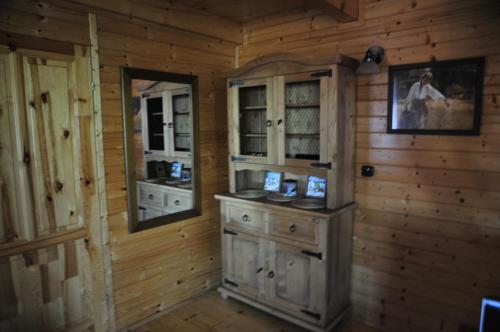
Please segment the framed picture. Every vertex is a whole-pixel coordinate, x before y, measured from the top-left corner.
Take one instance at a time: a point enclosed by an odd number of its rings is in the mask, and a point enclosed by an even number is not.
[[[387,133],[411,134],[467,135],[479,135],[482,103],[482,93],[484,73],[484,58],[467,59],[394,66],[389,66],[388,112]]]

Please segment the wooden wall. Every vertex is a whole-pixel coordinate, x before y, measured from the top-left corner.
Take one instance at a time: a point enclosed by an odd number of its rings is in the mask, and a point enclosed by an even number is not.
[[[153,0],[138,2],[131,1],[111,2],[87,0],[71,1],[48,0],[40,3],[26,0],[10,0],[0,3],[0,43],[13,43],[17,46],[50,49],[57,51],[65,50],[65,43],[89,45],[88,11],[96,13],[98,30],[104,140],[104,153],[110,246],[111,250],[113,289],[117,327],[121,329],[129,325],[220,283],[220,245],[218,204],[213,198],[213,193],[227,191],[227,149],[225,72],[233,67],[236,43],[241,41],[240,27],[230,22],[186,9],[173,8],[168,2]],[[120,69],[124,66],[195,75],[199,77],[199,91],[202,216],[193,219],[132,234],[128,234],[120,89]]]
[[[498,1],[428,0],[365,0],[361,10],[361,22],[338,24],[325,16],[310,12],[297,12],[251,22],[246,27],[245,43],[240,49],[240,63],[244,64],[257,56],[277,52],[292,52],[311,55],[327,55],[339,52],[361,59],[369,45],[380,45],[386,49],[386,59],[380,74],[357,77],[356,162],[355,200],[358,204],[355,220],[355,231],[352,300],[356,317],[372,325],[391,331],[457,331],[458,324],[478,325],[481,296],[500,293],[500,107],[500,7]],[[460,58],[486,56],[486,68],[481,137],[386,135],[388,65]],[[371,178],[360,177],[361,164],[375,165],[375,176]]]
[[[100,46],[101,76],[103,103],[104,137],[110,237],[112,254],[114,295],[118,329],[128,325],[188,298],[201,291],[215,287],[220,281],[220,251],[218,206],[213,197],[214,193],[227,190],[226,100],[225,83],[222,73],[233,65],[233,46],[197,35],[182,36],[149,24],[147,31],[142,24],[135,24],[98,14],[98,33]],[[128,233],[126,217],[126,198],[124,170],[123,139],[120,92],[120,70],[121,66],[127,66],[164,71],[197,75],[199,79],[200,148],[201,160],[200,166],[202,198],[202,216],[194,219],[132,234]],[[145,40],[149,31],[154,33],[154,40]],[[122,35],[127,30],[128,36]]]

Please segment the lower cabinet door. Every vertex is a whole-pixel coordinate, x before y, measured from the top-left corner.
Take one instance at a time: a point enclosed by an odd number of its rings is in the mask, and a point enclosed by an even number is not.
[[[223,283],[225,287],[229,289],[255,299],[264,296],[263,278],[265,271],[264,261],[265,253],[265,241],[257,237],[225,228],[223,230],[223,257],[224,261],[223,276]]]
[[[158,217],[164,214],[162,210],[152,208],[148,207],[140,206],[139,205],[138,210],[139,221],[142,221]]]
[[[312,322],[319,323],[324,319],[324,307],[323,305],[325,297],[325,263],[321,258],[321,253],[312,251],[297,247],[284,244],[277,242],[269,241],[269,270],[266,275],[268,286],[267,302],[272,306],[292,313]]]

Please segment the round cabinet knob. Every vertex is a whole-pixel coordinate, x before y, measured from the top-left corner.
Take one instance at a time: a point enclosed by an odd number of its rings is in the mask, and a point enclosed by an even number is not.
[[[173,122],[172,124],[171,122],[167,124],[168,129],[169,128],[173,128]]]
[[[270,279],[274,278],[274,272],[272,271],[271,270],[268,274],[268,276]]]
[[[180,205],[180,201],[179,200],[175,200],[174,203],[174,205]]]
[[[271,127],[272,125],[272,121],[271,120],[267,120],[266,123],[267,127]]]
[[[242,216],[242,221],[244,222],[248,222],[250,220],[249,216],[245,214],[245,215]]]
[[[294,233],[296,231],[296,227],[293,223],[293,225],[289,226],[289,232]]]
[[[148,197],[150,199],[154,199],[154,195],[153,194],[149,194]]]

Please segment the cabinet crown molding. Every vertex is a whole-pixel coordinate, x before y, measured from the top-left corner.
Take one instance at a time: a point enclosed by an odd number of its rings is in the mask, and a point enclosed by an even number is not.
[[[252,60],[230,73],[229,79],[236,78],[255,78],[279,75],[291,73],[310,72],[319,70],[323,70],[330,65],[337,64],[355,69],[359,65],[359,60],[340,54],[336,54],[329,56],[317,56],[313,57],[303,56],[291,53],[277,53],[259,57]]]

